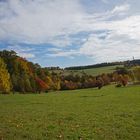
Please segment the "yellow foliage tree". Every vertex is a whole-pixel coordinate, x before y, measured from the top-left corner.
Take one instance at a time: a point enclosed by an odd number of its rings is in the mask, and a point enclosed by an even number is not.
[[[11,87],[10,80],[10,76],[7,69],[6,70],[6,65],[3,60],[4,59],[0,58],[0,92],[4,93],[8,93],[10,91]]]

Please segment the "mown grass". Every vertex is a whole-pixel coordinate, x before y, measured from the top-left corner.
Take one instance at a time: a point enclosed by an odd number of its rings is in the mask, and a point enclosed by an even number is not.
[[[140,86],[129,87],[121,88],[116,88],[112,86],[108,86],[100,90],[94,89],[89,89],[70,91],[62,91],[39,95],[35,94],[25,95],[0,95],[0,140],[51,140],[57,140],[61,139],[66,140],[139,140],[140,138]]]

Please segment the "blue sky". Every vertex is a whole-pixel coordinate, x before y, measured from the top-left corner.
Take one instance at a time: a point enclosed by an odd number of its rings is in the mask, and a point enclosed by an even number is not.
[[[42,65],[43,66],[58,66],[62,67],[78,65],[85,65],[106,62],[125,60],[132,59],[133,56],[138,59],[140,58],[140,0],[0,0],[0,50],[6,49],[9,50],[14,50],[21,56],[29,60]]]

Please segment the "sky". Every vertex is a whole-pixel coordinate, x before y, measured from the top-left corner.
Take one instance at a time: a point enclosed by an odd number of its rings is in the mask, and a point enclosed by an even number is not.
[[[49,66],[57,66],[64,67],[82,65],[87,65],[105,62],[120,61],[127,60],[131,60],[133,56],[137,59],[140,59],[140,0],[0,0],[0,50],[12,50],[16,51],[19,56],[23,57],[32,62],[37,63],[44,67]]]

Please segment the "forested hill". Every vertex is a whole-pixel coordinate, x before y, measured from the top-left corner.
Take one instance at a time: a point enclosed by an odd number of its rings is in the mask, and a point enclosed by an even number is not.
[[[51,90],[72,90],[76,89],[89,88],[98,87],[99,89],[106,85],[110,84],[113,82],[120,82],[124,85],[126,85],[130,76],[133,81],[133,77],[134,73],[136,78],[137,76],[137,79],[140,79],[139,74],[140,68],[134,69],[133,72],[133,76],[132,73],[126,68],[116,69],[116,70],[110,73],[102,73],[98,75],[95,76],[84,73],[80,75],[72,73],[70,73],[67,75],[65,75],[65,70],[62,70],[62,72],[56,72],[56,73],[47,68],[42,68],[39,64],[35,64],[31,62],[30,62],[23,58],[18,56],[16,53],[17,52],[4,50],[0,52],[0,93],[17,93],[15,92],[24,93],[34,93],[47,92]],[[111,63],[109,64],[104,64],[105,65],[111,65]],[[99,66],[103,66],[103,64],[100,64]],[[97,67],[97,65],[96,66],[93,67]],[[57,69],[59,68],[58,66]]]
[[[122,65],[127,66],[131,66],[140,65],[140,59],[136,59],[138,60],[124,61],[116,62],[106,63],[102,63],[93,65],[79,66],[66,67],[65,69],[68,70],[79,70],[88,69],[97,68],[111,66]]]

